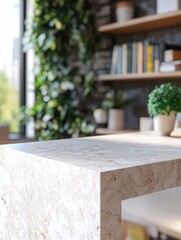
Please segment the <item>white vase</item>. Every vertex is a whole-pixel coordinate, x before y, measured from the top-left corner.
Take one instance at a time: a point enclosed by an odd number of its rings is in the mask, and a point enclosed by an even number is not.
[[[133,18],[134,16],[134,8],[133,3],[132,3],[129,1],[125,1],[123,2],[118,2],[116,5],[116,16],[117,22],[124,22],[129,20]]]
[[[169,136],[174,129],[175,121],[176,117],[176,113],[173,111],[169,114],[171,115],[160,115],[156,117],[153,119],[154,125],[154,130],[160,132],[161,135],[164,136]]]
[[[124,110],[120,109],[111,109],[109,110],[108,119],[108,129],[113,130],[120,130],[124,129]]]
[[[99,108],[98,108],[94,111],[94,115],[95,121],[97,124],[107,124],[108,119],[108,115],[106,110]]]
[[[153,119],[148,117],[140,117],[139,122],[139,131],[145,132],[143,131],[149,131],[153,130]]]

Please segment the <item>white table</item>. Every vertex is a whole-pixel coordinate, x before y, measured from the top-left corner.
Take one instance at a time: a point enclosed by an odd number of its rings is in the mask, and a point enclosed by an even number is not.
[[[22,240],[26,239],[35,240],[45,239],[56,240],[121,240],[121,202],[124,200],[175,187],[181,186],[181,140],[176,138],[149,136],[139,133],[129,133],[125,134],[64,140],[31,143],[12,145],[5,145],[0,147],[0,239],[4,240],[15,239]]]

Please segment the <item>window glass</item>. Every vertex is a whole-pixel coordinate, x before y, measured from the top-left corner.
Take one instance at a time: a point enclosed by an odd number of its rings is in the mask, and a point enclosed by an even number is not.
[[[10,131],[17,133],[19,132],[19,122],[18,115],[19,109],[20,87],[20,26],[20,0],[7,0],[5,1],[0,1],[0,122],[4,122],[8,123],[10,127]]]

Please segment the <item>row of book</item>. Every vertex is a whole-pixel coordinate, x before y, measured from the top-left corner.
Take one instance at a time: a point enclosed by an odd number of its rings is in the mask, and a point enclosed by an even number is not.
[[[152,42],[149,40],[142,42],[124,43],[121,45],[115,45],[113,48],[112,59],[111,70],[111,74],[119,74],[140,73],[147,72],[145,73],[159,72],[163,72],[180,70],[179,64],[181,65],[178,61],[181,60],[181,49],[177,46],[170,45],[165,43],[160,43]]]

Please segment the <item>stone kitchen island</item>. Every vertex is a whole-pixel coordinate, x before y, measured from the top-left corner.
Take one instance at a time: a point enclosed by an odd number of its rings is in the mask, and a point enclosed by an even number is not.
[[[121,201],[127,199],[152,193],[179,186],[181,186],[181,140],[178,138],[160,137],[152,135],[146,135],[139,133],[124,134],[94,137],[73,139],[31,143],[0,146],[0,240],[47,240],[121,240]]]

